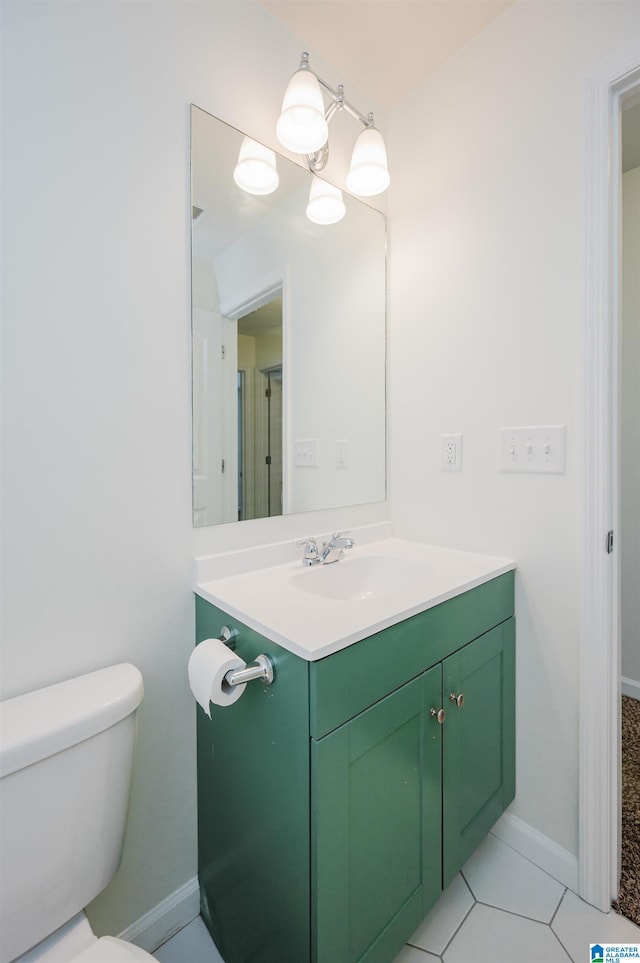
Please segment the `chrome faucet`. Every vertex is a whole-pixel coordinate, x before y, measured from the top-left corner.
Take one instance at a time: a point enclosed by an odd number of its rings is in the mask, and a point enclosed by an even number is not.
[[[349,537],[350,532],[334,532],[329,541],[324,545],[320,554],[321,564],[327,564],[337,561],[343,556],[345,549],[352,549],[355,543],[353,538]]]
[[[304,545],[305,549],[302,561],[303,565],[308,566],[329,564],[338,561],[343,555],[345,550],[353,548],[355,542],[353,538],[349,537],[350,532],[334,532],[328,542],[319,547],[316,537],[310,537],[297,541],[295,545]]]

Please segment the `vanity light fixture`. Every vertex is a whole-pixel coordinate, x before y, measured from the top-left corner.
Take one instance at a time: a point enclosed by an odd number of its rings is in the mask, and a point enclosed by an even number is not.
[[[312,174],[321,172],[327,164],[329,152],[328,135],[328,124],[337,111],[345,110],[365,127],[356,141],[347,180],[347,187],[356,195],[369,197],[382,193],[389,185],[389,175],[384,140],[374,124],[373,114],[364,115],[345,99],[342,83],[335,89],[310,70],[308,52],[302,52],[299,68],[290,81],[285,92],[281,113],[276,128],[278,138],[284,147],[293,152],[305,155]],[[325,111],[322,90],[329,94],[331,101]]]
[[[339,222],[345,215],[346,209],[341,190],[313,174],[309,197],[309,201],[306,211],[307,218],[318,225],[329,225]]]
[[[242,142],[237,163],[233,175],[235,183],[243,190],[254,195],[267,195],[276,190],[279,184],[279,177],[276,167],[275,152],[245,135]]]

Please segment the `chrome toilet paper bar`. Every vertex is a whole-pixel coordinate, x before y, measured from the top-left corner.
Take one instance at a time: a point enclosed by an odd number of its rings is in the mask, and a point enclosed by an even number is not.
[[[272,660],[266,655],[260,654],[255,659],[256,665],[247,666],[245,669],[231,670],[225,676],[225,683],[231,686],[241,685],[250,681],[258,679],[263,681],[265,685],[271,685],[276,677]]]
[[[262,681],[267,685],[271,685],[275,677],[275,672],[272,660],[268,656],[260,654],[255,658],[255,664],[242,669],[232,670],[227,673],[224,678],[225,683],[230,686],[240,685],[257,679]],[[237,630],[225,625],[220,630],[219,639],[233,651],[236,647]]]

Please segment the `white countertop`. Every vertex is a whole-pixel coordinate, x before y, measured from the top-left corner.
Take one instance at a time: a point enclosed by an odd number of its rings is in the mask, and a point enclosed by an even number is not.
[[[314,661],[334,653],[370,635],[514,569],[516,563],[511,559],[460,551],[392,537],[361,543],[355,531],[356,544],[342,559],[327,566],[305,567],[301,563],[302,549],[296,549],[296,561],[280,561],[290,555],[290,544],[258,549],[253,553],[233,553],[196,560],[196,593],[253,629],[307,661]],[[344,598],[335,597],[345,585],[349,590]],[[224,570],[234,572],[226,577],[219,574]]]

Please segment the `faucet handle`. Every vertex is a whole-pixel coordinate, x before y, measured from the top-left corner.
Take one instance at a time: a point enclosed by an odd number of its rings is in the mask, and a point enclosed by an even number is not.
[[[303,561],[308,564],[319,559],[320,550],[315,535],[295,541],[294,544],[297,546],[305,546]]]
[[[347,540],[347,544],[342,547],[347,548],[351,548],[355,544],[355,540],[351,536],[351,530],[346,530],[344,531],[339,531],[333,533],[329,544],[333,544],[338,541],[343,540]]]

